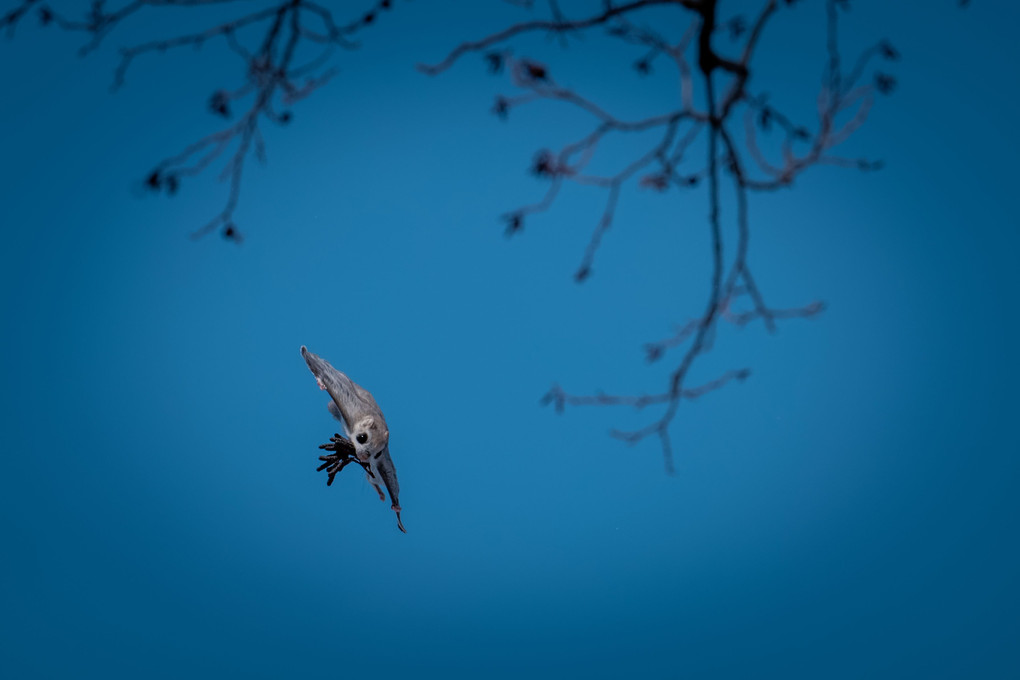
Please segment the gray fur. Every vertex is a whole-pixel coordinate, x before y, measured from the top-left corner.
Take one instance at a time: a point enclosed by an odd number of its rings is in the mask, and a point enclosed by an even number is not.
[[[325,389],[333,399],[327,406],[332,415],[343,423],[345,432],[354,446],[359,459],[370,464],[374,477],[370,476],[368,480],[382,496],[381,482],[389,493],[393,509],[397,512],[399,527],[404,530],[400,521],[399,488],[395,468],[388,448],[389,432],[382,412],[372,395],[322,358],[301,346],[301,353],[321,389]],[[368,438],[364,443],[358,442],[358,437],[363,434]]]

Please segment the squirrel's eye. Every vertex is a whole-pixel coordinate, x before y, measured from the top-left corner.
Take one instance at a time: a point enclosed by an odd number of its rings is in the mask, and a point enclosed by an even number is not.
[[[363,444],[367,441],[368,437],[369,436],[365,433],[359,433],[356,437],[356,439],[358,443]]]

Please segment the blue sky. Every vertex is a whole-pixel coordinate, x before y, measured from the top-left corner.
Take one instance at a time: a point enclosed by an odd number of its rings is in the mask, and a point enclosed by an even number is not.
[[[752,197],[752,263],[762,288],[777,307],[826,300],[822,318],[787,323],[772,337],[759,327],[725,329],[691,380],[749,365],[752,378],[682,407],[673,431],[678,475],[666,477],[655,442],[625,447],[606,431],[645,423],[650,414],[596,409],[555,413],[538,402],[553,380],[575,392],[661,390],[669,364],[645,365],[640,348],[701,308],[709,279],[705,193],[626,191],[591,280],[579,287],[571,278],[602,205],[598,190],[574,189],[512,241],[502,237],[501,212],[539,197],[544,185],[525,172],[535,150],[574,138],[590,121],[551,103],[517,110],[503,123],[487,112],[504,83],[471,57],[437,79],[414,71],[458,43],[528,15],[504,3],[462,3],[405,1],[365,34],[362,50],[337,55],[338,78],[296,108],[292,125],[267,132],[269,164],[248,168],[237,220],[247,237],[243,245],[186,236],[219,208],[225,189],[210,176],[191,181],[175,199],[145,195],[139,185],[151,165],[218,124],[203,110],[210,91],[237,81],[236,64],[214,46],[141,60],[117,94],[108,89],[119,43],[186,25],[187,13],[141,20],[97,53],[79,60],[76,37],[26,26],[0,45],[2,218],[0,374],[6,471],[0,478],[0,663],[11,677],[536,677],[1015,677],[1020,668],[1018,513],[1016,307],[1015,121],[1016,6],[979,0],[962,12],[949,0],[917,10],[860,0],[844,22],[849,48],[886,36],[902,51],[896,94],[880,102],[850,150],[886,161],[879,174],[816,168],[791,191]],[[372,391],[388,416],[407,536],[359,473],[345,472],[330,489],[315,471],[317,446],[337,429],[297,350],[304,343]],[[659,111],[673,103],[665,70],[642,80],[628,67],[638,54],[594,36],[565,50],[541,37],[517,43],[517,51],[553,64],[559,78],[627,116]],[[784,12],[764,43],[759,82],[790,115],[809,120],[823,57],[818,2]],[[605,168],[628,157],[622,144],[606,150]]]

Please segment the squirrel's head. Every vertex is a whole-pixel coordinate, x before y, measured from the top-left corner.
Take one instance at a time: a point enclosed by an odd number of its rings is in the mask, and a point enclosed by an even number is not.
[[[351,440],[355,447],[358,458],[363,461],[367,461],[371,456],[383,450],[388,444],[388,431],[383,424],[371,416],[366,416],[355,423],[350,432]]]

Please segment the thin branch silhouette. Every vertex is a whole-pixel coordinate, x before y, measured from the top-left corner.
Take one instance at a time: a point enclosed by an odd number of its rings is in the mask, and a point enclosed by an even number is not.
[[[877,41],[845,64],[839,46],[839,15],[850,7],[851,0],[824,0],[826,45],[813,125],[804,125],[774,107],[766,91],[751,87],[755,58],[764,32],[799,4],[796,0],[761,0],[754,16],[719,19],[720,0],[592,0],[592,13],[569,19],[556,0],[505,0],[533,12],[548,12],[549,19],[530,19],[455,46],[441,61],[418,68],[428,75],[440,75],[468,55],[481,55],[493,74],[506,74],[513,92],[496,98],[491,110],[504,119],[515,109],[539,101],[554,101],[583,113],[591,122],[582,133],[557,148],[537,151],[530,171],[550,183],[541,199],[502,214],[508,236],[522,233],[525,223],[553,209],[560,194],[573,184],[604,189],[606,198],[573,276],[579,283],[589,279],[628,185],[656,191],[692,191],[706,184],[712,268],[704,308],[691,316],[668,337],[644,344],[645,359],[655,363],[674,353],[679,354],[661,392],[635,395],[620,394],[572,395],[555,384],[543,400],[561,411],[568,405],[663,407],[662,415],[637,431],[612,431],[614,437],[633,443],[654,435],[659,439],[667,471],[675,471],[669,430],[682,403],[749,377],[749,368],[732,369],[696,387],[687,386],[693,364],[712,349],[721,322],[740,327],[759,321],[771,334],[782,320],[817,317],[825,308],[820,300],[789,308],[770,305],[749,263],[750,223],[748,194],[789,188],[810,167],[826,165],[872,171],[882,168],[882,161],[839,154],[838,148],[863,126],[878,96],[894,91],[897,79],[874,67],[877,61],[895,62],[900,55],[889,41]],[[64,14],[60,0],[14,0],[0,19],[0,31],[9,35],[33,12],[42,23],[85,35],[82,55],[100,48],[134,16],[170,7],[196,9],[227,6],[238,10],[233,20],[196,25],[196,30],[121,48],[112,87],[122,87],[138,58],[221,40],[243,63],[243,76],[235,87],[216,90],[207,103],[211,113],[233,121],[156,163],[144,182],[149,189],[175,194],[183,181],[222,161],[221,178],[230,183],[222,210],[192,233],[197,238],[218,231],[229,240],[242,240],[234,220],[247,161],[266,158],[261,123],[289,124],[292,105],[316,91],[336,73],[330,64],[336,50],[356,48],[355,36],[392,6],[392,0],[375,0],[367,11],[348,23],[337,23],[332,10],[312,0],[93,0],[80,16]],[[565,43],[590,31],[605,31],[609,36],[641,51],[633,69],[645,75],[663,61],[676,72],[677,104],[655,115],[637,120],[621,116],[580,92],[558,83],[548,65],[515,53],[510,44],[515,38],[540,33]],[[610,173],[594,174],[586,169],[606,139],[638,136],[631,159]],[[735,246],[726,258],[721,188],[731,184],[734,197]],[[676,21],[659,22],[655,30],[639,21],[650,10],[675,13]],[[763,148],[762,138],[778,133],[780,142]],[[313,58],[299,62],[296,54],[318,50]],[[660,34],[661,27],[677,27],[671,35]]]
[[[137,59],[152,54],[163,54],[184,47],[201,48],[206,42],[221,41],[243,62],[243,77],[237,86],[214,91],[208,101],[208,110],[218,117],[233,121],[158,162],[144,179],[146,189],[176,195],[183,180],[202,173],[221,160],[220,180],[228,182],[227,196],[220,211],[191,234],[196,239],[217,231],[230,240],[241,243],[242,234],[233,218],[239,203],[245,166],[251,158],[265,163],[266,155],[261,124],[289,125],[293,117],[291,107],[327,83],[337,71],[329,65],[337,49],[356,49],[355,34],[376,21],[379,14],[392,8],[393,0],[375,0],[367,11],[348,23],[337,23],[333,11],[311,0],[283,0],[258,4],[245,0],[129,0],[111,9],[106,2],[93,0],[80,18],[65,14],[43,0],[23,0],[0,19],[0,29],[10,33],[34,9],[41,23],[84,34],[88,39],[79,51],[83,56],[97,49],[133,16],[163,8],[180,7],[196,9],[227,5],[236,6],[239,14],[227,21],[202,26],[200,13],[196,15],[197,30],[120,48],[112,86],[114,90],[123,86]],[[316,56],[302,63],[295,58],[302,46],[316,49]]]
[[[640,0],[625,3],[601,2],[595,14],[568,20],[558,10],[550,20],[527,20],[476,40],[460,43],[436,64],[418,66],[425,73],[438,76],[468,54],[481,53],[493,73],[506,73],[515,93],[498,97],[492,111],[505,119],[513,109],[541,100],[552,100],[579,109],[594,120],[588,132],[556,150],[542,149],[536,155],[531,172],[551,182],[543,200],[503,214],[508,235],[520,234],[527,219],[551,209],[567,184],[592,185],[607,189],[606,204],[574,275],[580,283],[590,277],[604,235],[612,224],[622,187],[629,182],[658,191],[688,190],[706,181],[712,266],[705,307],[668,338],[644,345],[647,361],[659,361],[672,350],[683,350],[659,393],[574,395],[555,384],[542,400],[562,412],[566,406],[596,406],[663,407],[661,414],[642,428],[630,431],[612,430],[610,435],[632,444],[653,436],[659,440],[666,470],[675,473],[670,428],[683,401],[695,399],[751,374],[748,368],[731,370],[697,387],[686,387],[693,364],[711,349],[720,321],[740,327],[759,320],[772,333],[781,320],[816,317],[825,307],[819,300],[792,309],[769,306],[752,272],[748,257],[750,237],[748,194],[790,187],[799,175],[814,165],[831,164],[869,171],[881,168],[880,161],[841,157],[834,151],[866,122],[877,93],[888,93],[896,84],[892,76],[875,71],[872,83],[860,82],[877,59],[895,60],[899,53],[885,40],[859,54],[850,71],[844,75],[838,43],[839,13],[848,7],[848,0],[826,0],[826,50],[814,128],[798,125],[768,102],[768,94],[750,89],[754,59],[762,34],[794,1],[765,0],[751,21],[738,17],[719,23],[718,0]],[[675,70],[680,90],[676,107],[645,119],[629,120],[616,116],[584,94],[557,84],[548,65],[516,54],[508,44],[515,37],[537,32],[567,34],[594,29],[604,29],[609,36],[645,50],[633,66],[638,73],[647,74],[658,59],[665,58]],[[589,175],[584,172],[604,138],[636,131],[654,131],[657,137],[649,147],[636,146],[632,160],[612,175]],[[638,23],[642,13],[653,7],[676,10],[678,19],[687,18],[687,28],[670,39]],[[724,255],[723,213],[720,192],[724,181],[732,185],[735,196],[736,245],[728,262]],[[759,137],[776,130],[783,135],[780,157],[772,159],[759,145]],[[691,148],[700,139],[708,150],[704,159],[691,159]],[[723,33],[736,45],[726,49],[717,46]],[[695,106],[696,89],[702,89],[704,106]],[[735,128],[742,130],[742,141],[734,135]],[[746,299],[748,306],[737,310],[736,306]]]

